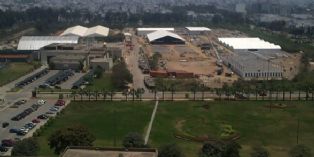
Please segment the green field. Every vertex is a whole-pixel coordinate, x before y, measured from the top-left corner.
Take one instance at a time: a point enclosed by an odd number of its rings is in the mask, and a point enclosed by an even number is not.
[[[227,124],[232,126],[235,131],[239,133],[241,137],[238,141],[242,146],[241,156],[248,157],[251,150],[251,146],[258,145],[264,145],[271,152],[272,156],[281,157],[287,156],[289,149],[296,144],[297,126],[298,119],[300,119],[300,135],[299,142],[306,145],[311,148],[314,148],[314,113],[314,105],[310,102],[285,102],[289,107],[285,109],[274,109],[270,112],[269,108],[265,107],[269,102],[239,102],[161,102],[156,117],[152,130],[151,137],[149,143],[150,147],[157,147],[172,142],[178,143],[183,149],[186,156],[196,157],[202,143],[184,141],[175,138],[173,133],[180,132],[193,136],[202,137],[206,136],[219,138],[222,124]],[[39,155],[48,156],[53,155],[47,144],[47,139],[52,132],[58,128],[77,123],[87,126],[97,139],[95,143],[96,146],[113,146],[115,136],[117,140],[117,146],[121,146],[122,137],[129,132],[136,131],[144,134],[150,118],[154,102],[101,102],[81,103],[77,102],[71,104],[50,126],[45,129],[39,138],[41,149]],[[203,106],[208,104],[208,108]]]
[[[24,75],[28,73],[33,69],[35,68],[35,66],[34,64],[26,63],[9,63],[5,68],[1,69],[0,70],[0,86],[8,83],[15,80]]]
[[[108,90],[113,90],[115,89],[113,85],[112,86],[111,75],[109,74],[105,74],[101,77],[103,78],[98,79],[94,79],[93,84],[91,86],[87,86],[86,89],[89,90],[105,90],[103,89]]]

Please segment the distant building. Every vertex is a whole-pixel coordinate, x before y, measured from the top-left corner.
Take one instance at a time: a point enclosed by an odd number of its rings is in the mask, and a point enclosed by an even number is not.
[[[189,35],[196,35],[207,34],[211,32],[211,29],[210,29],[206,27],[186,27],[187,31]]]
[[[152,33],[156,31],[162,31],[160,30],[164,31],[173,32],[176,30],[173,28],[137,28],[136,33],[138,36],[146,36],[148,34]]]
[[[178,35],[174,33],[168,31],[160,30],[161,31],[156,31],[147,35],[147,40],[148,38],[149,43],[154,44],[185,44],[185,39]]]
[[[256,79],[260,80],[273,79],[283,79],[283,71],[282,66],[273,62],[272,63],[272,59],[283,57],[287,57],[286,54],[281,51],[281,47],[277,45],[267,42],[258,38],[219,38],[218,40],[228,48],[234,52],[234,54],[222,57],[223,62],[236,73],[241,77],[246,80]]]
[[[152,149],[144,148],[146,149],[134,148],[108,148],[90,147],[68,147],[61,156],[62,157],[109,157],[158,157],[158,153],[157,149]]]
[[[79,55],[75,56],[71,55],[57,55],[59,56],[52,57],[50,60],[50,65],[52,65],[54,66],[49,68],[56,70],[65,70],[69,69],[76,70],[81,70],[86,68],[86,58],[83,56]]]

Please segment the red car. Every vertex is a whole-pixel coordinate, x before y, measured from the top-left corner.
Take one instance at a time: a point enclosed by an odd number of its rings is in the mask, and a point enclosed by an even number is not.
[[[32,120],[33,123],[40,123],[40,120],[36,119]]]
[[[65,105],[65,101],[63,100],[58,100],[55,105],[56,106],[64,106]]]
[[[11,139],[5,139],[1,141],[2,145],[2,146],[7,147],[13,147],[15,143],[15,141]]]

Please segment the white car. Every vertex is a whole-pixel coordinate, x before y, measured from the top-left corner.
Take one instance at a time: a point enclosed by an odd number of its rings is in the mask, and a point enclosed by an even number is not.
[[[41,99],[42,100],[38,100],[37,103],[39,105],[43,105],[47,102],[46,101]]]

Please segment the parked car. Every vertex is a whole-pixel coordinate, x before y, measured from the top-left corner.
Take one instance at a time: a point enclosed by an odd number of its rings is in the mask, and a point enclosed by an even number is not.
[[[19,131],[19,129],[13,128],[12,128],[8,131],[11,133],[18,133]]]
[[[2,124],[2,128],[5,128],[9,126],[9,123],[7,122],[3,122]]]
[[[40,120],[39,119],[36,119],[32,120],[32,123],[40,123]]]
[[[40,115],[36,118],[40,119],[44,119],[42,120],[47,119],[50,118],[48,116],[43,114],[44,115]]]
[[[9,149],[4,146],[1,146],[0,144],[0,152],[7,152],[8,150]]]
[[[41,99],[42,100],[38,100],[37,103],[39,105],[43,105],[47,102],[46,101]]]
[[[55,106],[64,106],[65,105],[65,101],[60,99],[56,102]]]
[[[13,147],[15,143],[15,141],[11,139],[5,139],[1,141],[2,145],[2,146],[7,147]]]

